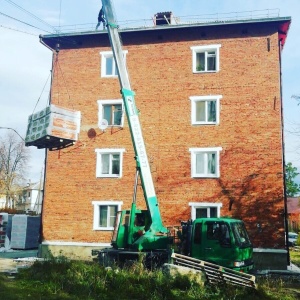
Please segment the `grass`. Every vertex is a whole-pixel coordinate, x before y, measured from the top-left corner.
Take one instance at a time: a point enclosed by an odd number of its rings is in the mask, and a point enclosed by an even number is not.
[[[260,299],[277,299],[290,300],[299,299],[299,295],[300,289],[295,289],[285,285],[285,283],[279,280],[271,280],[267,278],[257,280],[258,286],[257,290],[246,288],[230,286],[202,286],[194,280],[186,276],[178,275],[174,277],[170,277],[159,271],[152,272],[145,269],[139,264],[135,264],[130,267],[122,269],[114,268],[108,270],[101,267],[96,263],[90,263],[78,261],[71,261],[63,257],[59,257],[43,262],[36,262],[32,267],[20,271],[15,280],[0,274],[0,299],[12,300],[19,299],[43,299],[47,300],[58,299],[77,299],[94,300],[98,299],[137,300],[143,299],[148,300],[175,300],[183,299],[187,300],[200,299],[216,299],[220,300],[241,299],[245,300]],[[295,257],[300,260],[300,254],[295,254]]]
[[[300,251],[290,250],[290,257],[292,262],[299,267],[300,267]]]

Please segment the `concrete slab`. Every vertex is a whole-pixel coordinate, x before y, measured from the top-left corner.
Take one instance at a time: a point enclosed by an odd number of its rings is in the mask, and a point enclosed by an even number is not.
[[[0,258],[16,258],[33,257],[37,257],[38,255],[38,249],[35,249],[31,250],[13,250],[4,252],[0,252]]]

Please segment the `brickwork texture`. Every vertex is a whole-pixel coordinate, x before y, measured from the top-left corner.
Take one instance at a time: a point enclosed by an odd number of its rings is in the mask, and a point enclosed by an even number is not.
[[[277,27],[272,22],[262,26],[251,24],[204,27],[122,33],[123,48],[128,51],[126,59],[132,87],[136,94],[136,103],[140,113],[140,119],[154,182],[164,225],[179,225],[179,221],[191,218],[190,202],[222,203],[221,215],[242,219],[245,223],[254,247],[284,248],[284,210],[280,67]],[[101,51],[112,51],[106,34],[95,34],[73,46],[62,39],[60,51],[54,57],[53,66],[52,103],[64,107],[81,111],[81,129],[78,142],[74,146],[58,151],[48,151],[46,172],[45,193],[43,208],[43,240],[50,241],[109,243],[113,232],[93,230],[93,201],[123,201],[123,209],[131,207],[135,170],[134,152],[126,118],[122,129],[116,127],[108,128],[103,133],[98,127],[98,109],[97,100],[121,99],[119,78],[101,78]],[[220,178],[191,178],[191,155],[189,148],[222,147],[220,154]],[[222,95],[220,102],[220,123],[216,125],[191,125],[191,96],[203,96]],[[122,178],[96,178],[96,148],[125,148]],[[220,44],[220,72],[192,74],[192,53],[190,46]],[[146,207],[140,186],[138,192],[138,207]],[[87,134],[94,129],[94,135]]]

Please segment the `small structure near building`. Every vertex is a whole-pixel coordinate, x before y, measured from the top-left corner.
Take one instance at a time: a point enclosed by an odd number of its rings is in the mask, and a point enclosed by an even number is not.
[[[56,150],[68,147],[74,144],[74,142],[78,140],[78,135],[80,131],[80,126],[81,112],[67,109],[52,104],[40,111],[29,116],[27,131],[25,139],[25,146],[35,146],[39,149],[46,148],[50,150]]]
[[[300,228],[300,197],[290,197],[288,198],[287,199],[287,208],[288,216],[289,230],[293,232],[299,232]]]
[[[175,18],[172,12],[168,11],[170,12],[159,12],[154,15],[154,24],[155,26],[160,25],[176,25],[178,22],[178,18]]]

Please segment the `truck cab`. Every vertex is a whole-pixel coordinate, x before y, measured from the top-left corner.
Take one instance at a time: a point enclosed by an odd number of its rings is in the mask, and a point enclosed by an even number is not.
[[[200,218],[184,224],[182,228],[183,240],[185,245],[183,248],[183,254],[202,260],[233,269],[238,271],[249,272],[253,267],[253,263],[252,258],[253,248],[247,233],[244,223],[240,220],[228,218]]]

